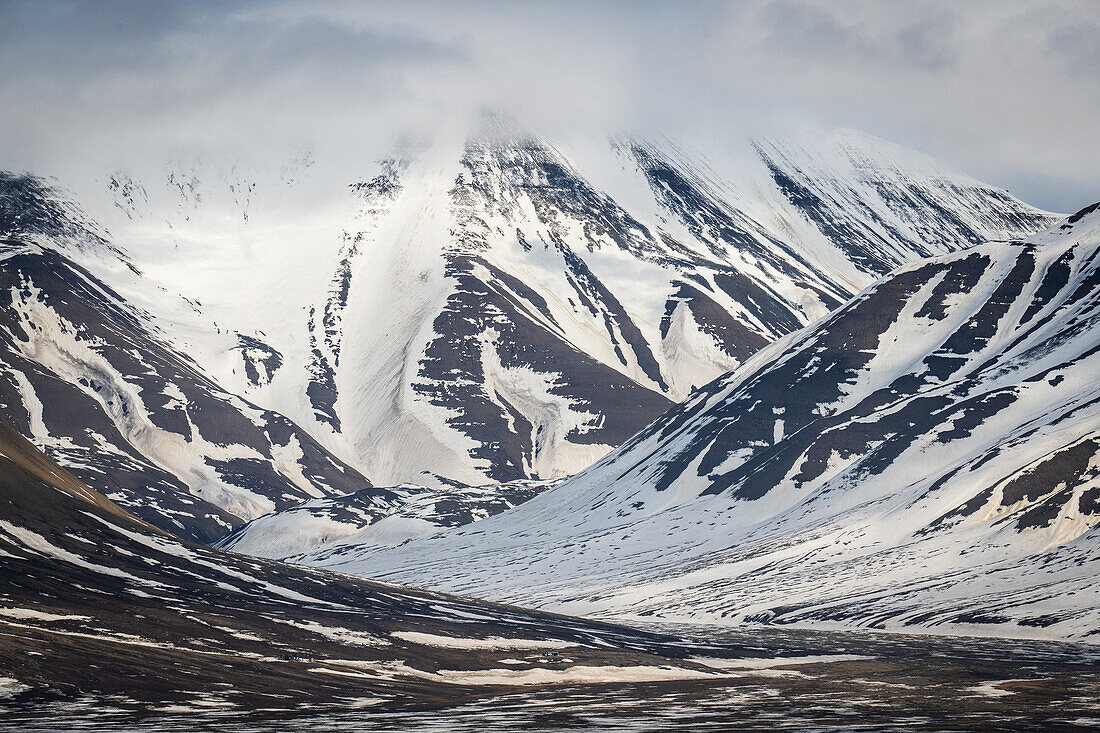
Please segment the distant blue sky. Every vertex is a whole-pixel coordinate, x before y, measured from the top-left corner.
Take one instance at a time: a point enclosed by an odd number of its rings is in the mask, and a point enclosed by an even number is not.
[[[507,109],[537,129],[567,126],[606,130],[643,125],[686,136],[721,134],[723,127],[791,118],[855,127],[918,149],[1045,208],[1068,212],[1100,198],[1100,3],[1089,0],[975,0],[939,2],[772,0],[673,2],[270,2],[0,0],[0,167],[63,172],[67,164],[94,164],[195,146],[279,146],[328,140],[363,145],[420,125],[444,126],[481,106]]]

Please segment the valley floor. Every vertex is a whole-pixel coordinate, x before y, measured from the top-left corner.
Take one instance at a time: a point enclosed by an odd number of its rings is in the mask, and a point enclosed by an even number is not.
[[[663,682],[499,688],[493,694],[454,698],[442,708],[420,701],[413,707],[362,698],[352,707],[345,704],[303,704],[299,698],[284,708],[269,700],[264,709],[244,709],[234,702],[231,688],[222,695],[206,693],[168,705],[151,706],[124,695],[46,701],[26,692],[0,699],[0,727],[7,730],[34,731],[120,730],[157,732],[223,729],[228,725],[239,731],[404,730],[429,731],[541,730],[624,731],[783,730],[1081,730],[1100,727],[1100,648],[1091,645],[1015,640],[790,630],[773,628],[743,629],[662,624],[644,628],[676,635],[693,658],[723,671],[716,678]],[[760,654],[762,658],[728,659],[733,647]]]

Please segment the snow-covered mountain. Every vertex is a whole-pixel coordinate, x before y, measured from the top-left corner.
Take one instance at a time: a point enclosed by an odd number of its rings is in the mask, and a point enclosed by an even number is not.
[[[276,169],[201,161],[143,175],[117,173],[85,197],[119,246],[146,276],[195,303],[195,311],[148,295],[139,281],[116,285],[121,295],[150,309],[172,341],[229,390],[288,417],[379,486],[469,484],[567,476],[591,464],[698,387],[735,367],[764,345],[817,319],[895,266],[983,241],[1026,235],[1050,224],[1051,216],[912,152],[855,132],[802,133],[741,142],[709,158],[662,138],[625,137],[555,144],[491,116],[476,133],[456,140],[402,145],[376,168],[351,179],[331,175],[324,159],[306,152]]]
[[[816,320],[880,274],[899,264],[989,237],[1013,236],[1041,227],[1050,216],[907,150],[849,131],[752,141],[717,167],[669,141],[624,137],[558,146],[490,117],[482,131],[451,144],[403,145],[372,174],[348,185],[306,152],[271,171],[258,166],[174,163],[156,176],[117,173],[68,193],[35,177],[6,174],[0,179],[1,297],[4,307],[0,344],[2,417],[85,481],[148,521],[192,539],[210,543],[248,520],[310,500],[359,492],[357,500],[397,508],[392,491],[367,487],[411,484],[439,489],[561,477],[581,470],[635,433],[697,386],[733,368],[771,341]],[[383,543],[442,518],[427,503],[369,529]],[[484,490],[452,494],[447,501],[468,501],[467,516],[516,501],[507,488],[497,501]],[[314,547],[336,537],[329,528],[306,543]]]
[[[1042,233],[1020,241],[989,243],[905,266],[874,284],[828,317],[765,348],[732,373],[706,386],[593,467],[514,509],[479,523],[394,548],[315,561],[348,571],[580,613],[958,631],[1095,639],[1100,629],[1100,441],[1100,205],[1094,205]]]
[[[38,179],[0,173],[0,420],[29,438],[84,481],[146,521],[190,539],[209,543],[249,519],[314,498],[370,490],[368,481],[281,414],[261,408],[219,386],[185,353],[171,347],[148,312],[121,298],[109,285],[75,262],[75,258],[117,267],[106,275],[115,282],[148,284],[141,273],[96,232],[83,216]]]

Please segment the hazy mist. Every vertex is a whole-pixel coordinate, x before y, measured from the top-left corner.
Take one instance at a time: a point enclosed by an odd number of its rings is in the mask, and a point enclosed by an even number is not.
[[[1060,0],[982,0],[900,3],[863,0],[754,0],[746,2],[379,2],[0,2],[0,125],[0,167],[59,176],[200,152],[264,156],[306,146],[366,159],[376,156],[399,135],[461,129],[481,108],[503,109],[541,133],[657,129],[707,146],[739,130],[807,122],[854,127],[926,152],[1041,207],[1066,212],[1100,198],[1100,33],[1095,2]]]

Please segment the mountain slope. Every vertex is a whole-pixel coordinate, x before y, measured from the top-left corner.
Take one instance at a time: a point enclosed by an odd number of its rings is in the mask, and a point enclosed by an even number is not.
[[[296,556],[308,553],[314,558],[322,551],[327,558],[346,553],[362,553],[368,546],[389,547],[415,537],[434,534],[444,528],[462,526],[500,513],[529,500],[556,483],[552,481],[518,480],[513,482],[476,487],[454,484],[439,488],[405,485],[388,489],[373,487],[340,497],[316,499],[254,519],[217,542],[215,547],[249,555],[294,561]]]
[[[229,393],[205,375],[193,360],[176,350],[156,330],[156,322],[72,259],[90,247],[112,259],[132,278],[142,278],[109,244],[37,178],[0,175],[0,373],[0,419],[30,438],[76,475],[147,521],[191,539],[209,543],[250,518],[312,498],[340,495],[370,487],[364,476],[336,458],[290,420]]]
[[[566,476],[589,465],[699,386],[735,367],[767,343],[811,323],[895,266],[981,241],[1027,235],[1050,224],[1052,218],[988,186],[875,138],[845,131],[776,137],[745,144],[716,163],[665,139],[628,137],[557,145],[491,116],[480,130],[460,141],[402,146],[372,174],[344,186],[310,155],[275,172],[206,164],[110,179],[110,197],[94,211],[141,270],[200,304],[199,314],[156,314],[175,343],[231,390],[295,420],[340,457],[381,485],[485,482]],[[125,298],[158,308],[136,282],[117,286]]]
[[[133,517],[83,484],[11,430],[0,425],[0,678],[5,682],[0,707],[37,711],[42,718],[69,711],[65,703],[135,711],[137,715],[178,711],[178,704],[200,717],[212,706],[231,714],[257,709],[288,715],[307,705],[311,713],[368,705],[382,709],[447,705],[525,685],[629,681],[722,680],[722,672],[684,659],[691,651],[674,639],[586,621],[416,590],[214,551],[182,542]],[[733,655],[736,645],[708,647],[708,654]],[[224,718],[202,726],[224,727]]]
[[[589,613],[977,631],[1022,635],[1092,638],[1100,632],[1100,597],[1093,582],[1100,553],[1100,216],[1095,205],[1025,241],[983,245],[906,266],[881,280],[823,321],[767,347],[739,369],[707,386],[588,470],[525,504],[470,528],[331,563],[333,567],[507,599],[519,595],[540,605]]]

